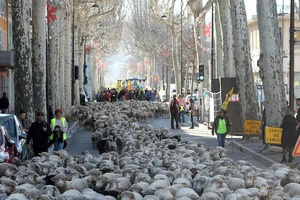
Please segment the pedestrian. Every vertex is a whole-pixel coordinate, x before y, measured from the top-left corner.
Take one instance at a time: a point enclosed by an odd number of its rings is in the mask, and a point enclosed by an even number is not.
[[[183,123],[184,125],[185,121],[185,116],[184,118],[185,110],[185,101],[181,94],[179,94],[178,97],[177,101],[178,99],[179,113],[179,123]]]
[[[195,104],[192,98],[189,98],[189,101],[190,105],[189,110],[191,122],[191,127],[188,129],[194,129],[194,121],[193,117],[197,115],[197,111],[195,105]]]
[[[9,107],[9,101],[6,95],[7,95],[6,92],[4,92],[2,97],[0,99],[0,109],[2,113],[7,113],[7,111]]]
[[[262,114],[261,125],[260,127],[262,131],[262,143],[263,143],[261,148],[265,148],[263,149],[267,148],[265,146],[266,143],[265,142],[265,134],[266,120],[266,114],[265,105],[263,108]]]
[[[299,130],[300,126],[300,98],[297,98],[296,101],[296,105],[298,106],[296,118],[297,122],[297,128],[296,126],[298,133],[299,136],[300,134],[299,135],[300,132],[300,128]]]
[[[67,143],[66,142],[67,138],[66,134],[68,130],[68,124],[66,118],[62,117],[62,110],[59,108],[58,107],[55,111],[55,116],[52,120],[51,118],[51,128],[53,133],[51,134],[50,139],[49,145],[50,147],[53,143],[54,145],[54,150],[56,151],[61,150],[65,148]]]
[[[222,146],[224,149],[225,143],[225,139],[231,125],[231,123],[226,115],[226,111],[223,109],[222,108],[219,112],[217,117],[215,118],[212,129],[212,134],[213,136],[215,132],[217,135],[218,142],[218,146]]]
[[[34,156],[39,156],[39,153],[46,152],[48,152],[48,144],[49,136],[52,134],[51,129],[49,125],[44,119],[44,114],[41,112],[37,112],[36,117],[37,117],[36,121],[32,123],[29,129],[26,140],[26,144],[29,150],[30,149],[32,148],[34,153]],[[32,139],[32,146],[31,148],[30,142]]]
[[[174,129],[174,119],[176,123],[176,129],[179,129],[178,120],[179,111],[178,102],[176,98],[176,95],[173,95],[172,101],[171,99],[169,106],[170,104],[169,108],[170,106],[171,120],[171,129]]]
[[[26,133],[29,131],[30,125],[30,124],[27,118],[26,117],[26,112],[22,110],[21,110],[18,118],[23,128]]]
[[[288,162],[292,162],[292,153],[296,142],[298,137],[297,130],[296,131],[297,122],[296,118],[293,116],[293,112],[289,109],[286,109],[285,115],[282,123],[281,128],[283,129],[282,132],[281,145],[283,149],[283,157],[281,163]],[[287,157],[287,152],[288,154],[288,160]]]

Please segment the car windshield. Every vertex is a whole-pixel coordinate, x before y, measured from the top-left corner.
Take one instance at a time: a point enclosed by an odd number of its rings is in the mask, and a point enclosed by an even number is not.
[[[16,134],[15,125],[14,118],[10,116],[3,116],[5,117],[0,117],[0,125],[4,126],[9,134],[10,136],[14,137],[18,134]]]

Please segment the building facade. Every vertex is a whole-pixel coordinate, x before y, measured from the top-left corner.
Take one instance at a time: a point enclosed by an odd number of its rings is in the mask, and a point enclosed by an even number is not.
[[[10,101],[10,105],[9,110],[10,113],[14,112],[14,84],[13,79],[14,81],[13,71],[14,73],[13,66],[14,68],[13,59],[13,54],[12,31],[12,22],[10,13],[10,7],[8,1],[9,0],[0,0],[0,95],[1,97],[3,92],[6,92],[8,97]]]
[[[260,54],[260,49],[259,32],[258,27],[257,16],[252,16],[252,18],[248,20],[248,24],[249,38],[251,53],[252,64],[254,77],[254,81],[257,89],[258,102],[264,102],[264,97],[262,87],[262,81],[259,75],[259,70],[258,61]],[[286,99],[289,100],[289,95],[288,90],[289,92],[289,62],[290,34],[289,30],[290,24],[290,15],[285,13],[285,14],[280,13],[278,16],[278,24],[280,31],[280,35],[282,43],[281,50],[281,56],[283,63],[283,75],[286,92]],[[300,97],[300,32],[298,34],[296,31],[295,36],[295,62],[294,66],[295,70],[295,96],[296,98]],[[295,29],[300,31],[300,23],[299,19],[297,14],[295,14]]]

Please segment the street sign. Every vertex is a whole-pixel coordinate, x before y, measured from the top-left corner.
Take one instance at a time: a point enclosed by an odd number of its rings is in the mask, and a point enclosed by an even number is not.
[[[243,134],[248,135],[248,134],[250,135],[254,135],[252,134],[258,135],[262,134],[262,131],[260,125],[261,127],[261,121],[259,120],[244,120],[243,133]]]
[[[298,137],[296,144],[293,151],[292,156],[297,157],[295,156],[300,156],[300,137]]]
[[[266,127],[265,130],[265,142],[271,144],[281,144],[282,130],[282,128],[274,127]]]

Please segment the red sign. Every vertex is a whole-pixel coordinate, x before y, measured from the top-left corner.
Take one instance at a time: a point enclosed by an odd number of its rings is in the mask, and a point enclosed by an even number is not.
[[[231,99],[230,97],[229,102],[239,102],[239,95],[237,94],[232,94]],[[228,93],[226,96],[227,98]]]
[[[294,157],[299,156],[300,156],[300,138],[298,137],[297,141],[292,154]]]

